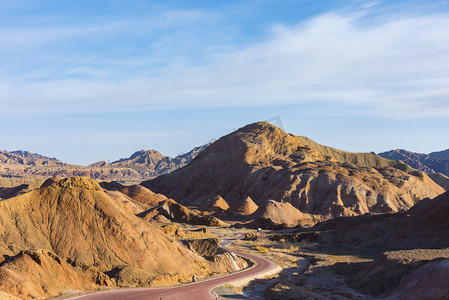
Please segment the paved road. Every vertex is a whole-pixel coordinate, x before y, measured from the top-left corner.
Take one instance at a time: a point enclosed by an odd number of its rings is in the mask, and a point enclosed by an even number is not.
[[[183,285],[178,287],[170,288],[145,288],[123,289],[112,290],[91,294],[84,296],[73,298],[71,299],[94,300],[116,300],[135,299],[140,300],[144,299],[159,300],[183,300],[187,299],[198,300],[212,300],[217,299],[211,294],[211,290],[216,287],[233,281],[247,278],[262,273],[266,272],[275,268],[275,264],[271,261],[262,257],[235,250],[231,250],[236,254],[251,260],[255,263],[251,268],[220,277]]]

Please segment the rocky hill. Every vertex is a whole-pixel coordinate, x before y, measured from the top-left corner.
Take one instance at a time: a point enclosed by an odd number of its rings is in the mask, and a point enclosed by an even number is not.
[[[418,170],[426,172],[441,173],[449,177],[449,149],[443,151],[437,152],[433,152],[429,154],[416,153],[402,149],[397,149],[389,151],[380,153],[378,155],[389,159],[402,161],[403,162]]]
[[[424,198],[434,197],[444,192],[443,188],[430,179],[425,173],[416,170],[401,162],[386,159],[374,154],[366,153],[352,153],[321,145],[305,137],[291,135],[266,122],[259,122],[244,127],[219,139],[202,152],[188,165],[176,171],[141,184],[156,192],[161,193],[185,205],[203,206],[218,196],[222,197],[230,207],[236,207],[249,196],[257,206],[265,207],[269,200],[280,202],[288,202],[301,212],[326,218],[353,215],[359,215],[371,212],[385,213],[406,210]]]
[[[429,153],[431,154],[428,155],[434,158],[445,159],[449,159],[449,149],[447,149],[445,150]]]
[[[80,176],[87,177],[100,181],[116,181],[125,184],[137,184],[144,180],[156,177],[162,174],[166,174],[187,164],[209,145],[204,145],[195,148],[187,153],[173,158],[162,154],[154,150],[142,150],[135,153],[128,158],[118,160],[110,164],[104,161],[97,162],[86,167],[82,166],[67,164],[56,159],[25,151],[16,151],[10,152],[4,151],[0,151],[0,187],[13,187],[23,184],[27,184],[31,186],[38,187],[46,178],[55,176],[66,177]]]
[[[135,213],[143,210],[138,203],[129,202],[129,198],[103,190],[95,181],[87,178],[69,178],[50,182],[41,188],[16,197],[0,201],[0,290],[20,297],[42,299],[55,296],[67,290],[80,290],[93,289],[102,286],[124,286],[166,284],[190,279],[192,275],[208,275],[215,271],[208,261],[190,250],[176,240],[167,236],[151,224],[137,217]]]
[[[24,165],[31,166],[37,166],[60,165],[66,165],[60,161],[55,158],[46,157],[39,154],[33,153],[26,151],[15,151],[9,152],[0,150],[0,164]]]
[[[445,192],[437,197],[430,199],[426,199],[418,203],[406,212],[396,214],[367,216],[349,217],[339,218],[321,223],[314,226],[311,231],[317,234],[314,238],[330,244],[356,244],[360,246],[379,247],[393,249],[436,248],[442,248],[449,247],[449,192]],[[310,231],[304,236],[313,236]]]

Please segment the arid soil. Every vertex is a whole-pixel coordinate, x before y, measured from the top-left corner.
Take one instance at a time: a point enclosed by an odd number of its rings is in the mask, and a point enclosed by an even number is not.
[[[254,233],[258,238],[241,241],[234,246],[237,249],[257,253],[271,259],[284,268],[278,275],[252,281],[248,286],[233,288],[237,292],[242,293],[250,299],[395,299],[445,299],[449,290],[447,283],[449,276],[449,250],[435,249],[424,249],[389,251],[378,248],[368,248],[349,246],[328,246],[317,243],[302,242],[298,243],[286,241],[285,234],[273,232]]]

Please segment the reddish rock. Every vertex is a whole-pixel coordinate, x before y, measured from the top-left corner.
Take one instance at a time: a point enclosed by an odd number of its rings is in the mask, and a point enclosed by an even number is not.
[[[227,211],[229,208],[229,204],[219,195],[211,199],[207,202],[201,207],[200,206],[200,210],[213,211]]]
[[[257,209],[260,207],[256,204],[255,204],[253,200],[248,196],[242,201],[235,204],[231,211],[238,214],[245,215],[250,215],[257,211]]]

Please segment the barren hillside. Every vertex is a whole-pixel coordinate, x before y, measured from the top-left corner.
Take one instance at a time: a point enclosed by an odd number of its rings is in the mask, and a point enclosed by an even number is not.
[[[259,122],[244,127],[218,140],[201,153],[192,163],[172,173],[141,183],[153,191],[163,194],[183,204],[201,207],[218,196],[222,197],[230,207],[238,207],[248,196],[259,206],[265,206],[268,201],[288,202],[304,213],[330,217],[364,214],[368,212],[395,212],[408,209],[422,199],[439,195],[445,190],[429,178],[425,173],[416,170],[403,163],[386,159],[374,154],[366,153],[352,153],[321,145],[305,137],[288,134],[267,122]]]

